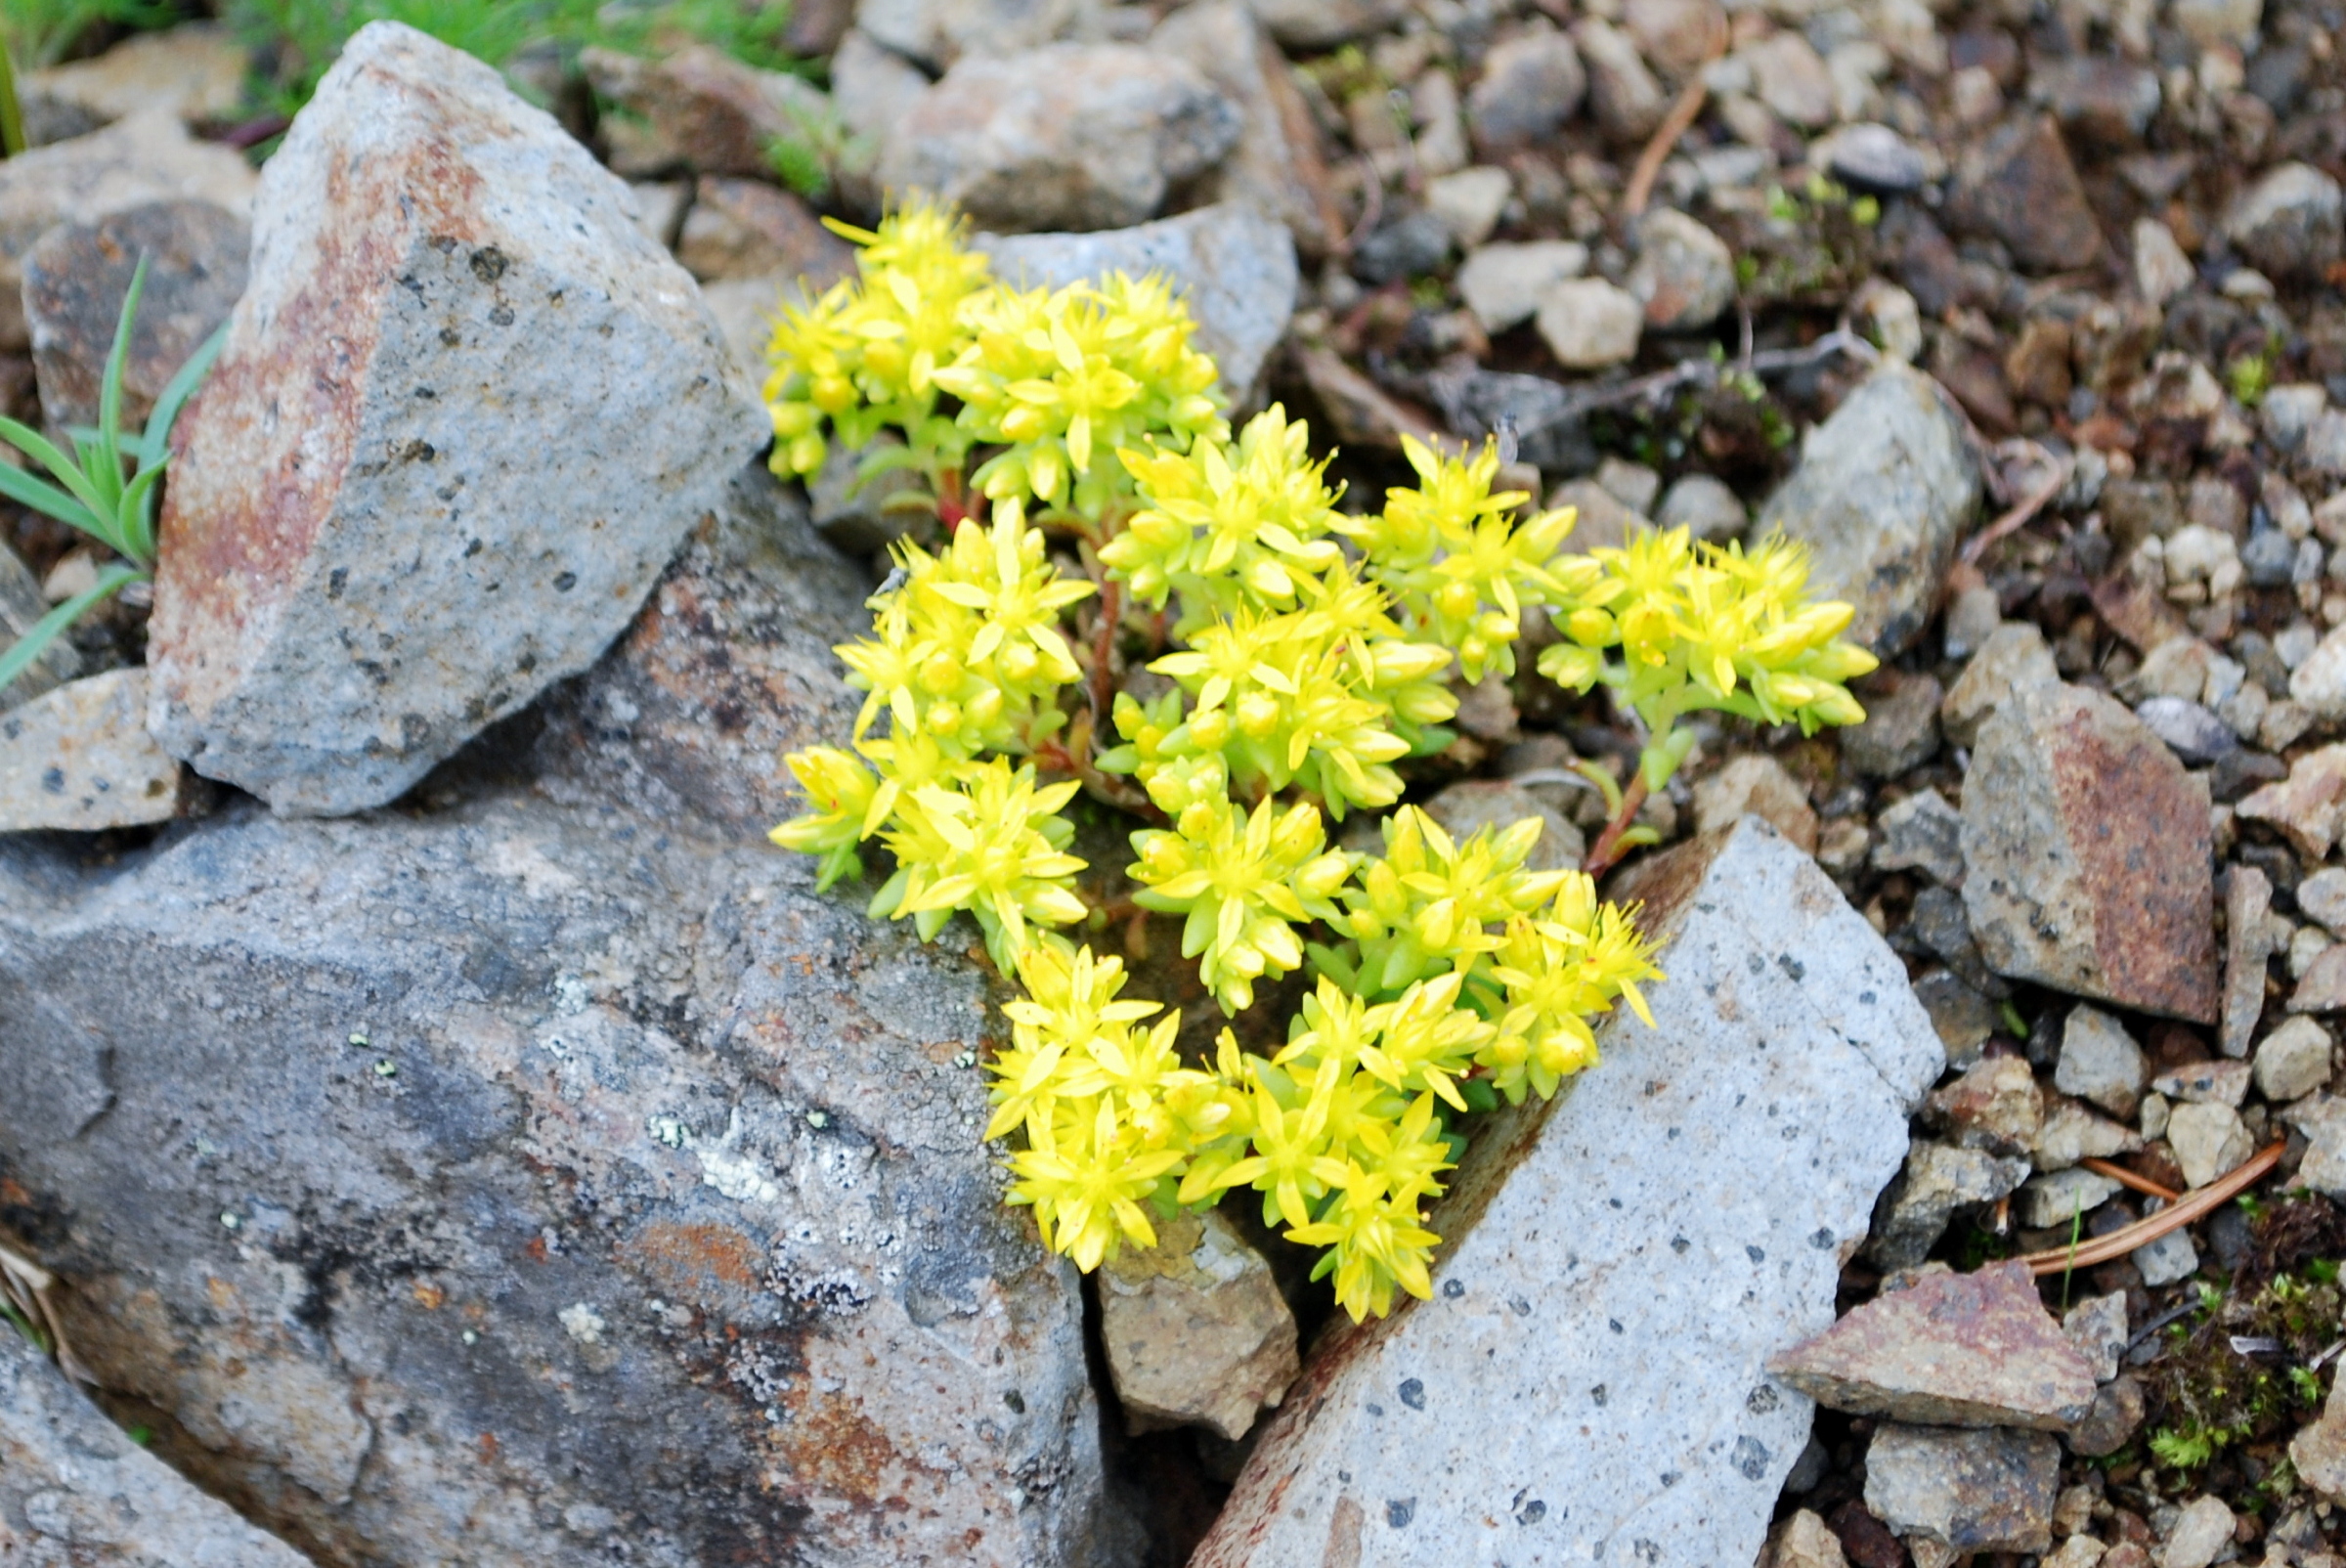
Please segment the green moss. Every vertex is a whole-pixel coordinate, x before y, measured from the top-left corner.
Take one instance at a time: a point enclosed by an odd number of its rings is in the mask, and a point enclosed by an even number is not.
[[[2346,1295],[2334,1279],[2325,1282],[2282,1272],[2254,1289],[2201,1283],[2199,1302],[2190,1318],[2167,1328],[2165,1348],[2152,1365],[2149,1381],[2154,1430],[2148,1447],[2161,1467],[2188,1473],[2200,1470],[2225,1451],[2284,1436],[2323,1402],[2323,1382],[2311,1364],[2335,1340]]]

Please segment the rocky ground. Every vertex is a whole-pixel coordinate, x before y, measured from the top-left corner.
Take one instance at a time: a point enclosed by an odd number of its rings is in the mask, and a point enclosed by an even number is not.
[[[2332,1029],[2346,995],[2346,15],[2325,0],[1769,0],[803,1],[791,25],[807,76],[758,70],[710,48],[521,56],[498,76],[389,29],[368,34],[289,132],[250,109],[248,46],[196,17],[25,79],[34,151],[0,163],[0,403],[29,421],[83,423],[132,262],[155,258],[128,382],[134,416],[232,309],[230,347],[180,430],[159,583],[87,623],[1,700],[0,1283],[65,1372],[0,1338],[0,1561],[62,1562],[1629,1562],[2194,1568],[2345,1561],[2346,1101]],[[757,465],[762,316],[852,261],[818,220],[919,187],[961,202],[1001,269],[1041,282],[1161,266],[1187,288],[1234,401],[1299,414],[1364,502],[1401,475],[1400,436],[1499,441],[1519,486],[1579,508],[1582,546],[1649,520],[1715,540],[1791,534],[1883,658],[1861,728],[1810,738],[1718,724],[1645,818],[1669,844],[1620,874],[1671,936],[1655,1032],[1610,1024],[1606,1065],[1555,1108],[1487,1128],[1449,1201],[1436,1299],[1354,1332],[1241,1203],[1084,1285],[995,1203],[977,1074],[992,984],[974,956],[878,929],[758,841],[793,799],[776,752],[844,731],[852,706],[827,656],[906,512],[828,479],[802,497]],[[1541,814],[1562,859],[1604,815],[1564,764],[1635,757],[1626,725],[1530,676],[1467,692],[1458,744],[1413,782],[1454,826]],[[14,635],[95,575],[75,535],[7,508],[0,619]]]

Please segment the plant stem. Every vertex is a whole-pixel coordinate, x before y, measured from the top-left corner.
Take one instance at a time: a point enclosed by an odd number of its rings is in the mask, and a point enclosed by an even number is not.
[[[1121,581],[1109,575],[1100,586],[1099,622],[1094,640],[1089,695],[1093,719],[1094,749],[1111,715],[1115,689],[1112,668],[1115,638],[1122,613]]]
[[[0,156],[13,157],[25,152],[25,136],[16,86],[13,59],[4,39],[0,39]]]
[[[1586,857],[1583,870],[1591,877],[1600,877],[1620,861],[1627,852],[1621,842],[1649,794],[1642,766],[1634,770],[1630,783],[1623,793],[1620,806]]]

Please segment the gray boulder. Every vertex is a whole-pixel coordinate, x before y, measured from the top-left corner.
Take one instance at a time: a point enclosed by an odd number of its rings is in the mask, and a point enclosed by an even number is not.
[[[373,23],[354,37],[268,168],[256,215],[252,277],[219,364],[185,416],[166,504],[152,648],[153,732],[173,754],[291,812],[344,813],[390,802],[478,731],[594,660],[621,630],[732,471],[767,438],[761,412],[727,380],[725,351],[689,277],[634,225],[630,194],[548,116],[523,103],[487,67],[398,23]]]
[[[198,1491],[116,1426],[25,1340],[0,1323],[0,1560],[36,1568],[304,1568],[309,1560]]]
[[[1848,636],[1888,658],[1913,644],[1933,612],[1956,544],[1980,502],[1980,482],[1975,459],[1966,446],[1963,421],[1928,377],[1904,366],[1886,363],[1806,436],[1799,468],[1760,509],[1756,538],[1779,530],[1815,550],[1811,587],[1818,597],[1847,600],[1857,608]]]
[[[989,255],[995,275],[1021,287],[1058,286],[1121,271],[1136,278],[1151,272],[1164,273],[1199,324],[1195,343],[1217,359],[1225,391],[1235,398],[1244,398],[1285,331],[1298,293],[1299,270],[1292,237],[1280,223],[1244,203],[1226,202],[1158,221],[1104,233],[979,236],[974,244]]]
[[[1941,1049],[1894,956],[1807,857],[1755,817],[1647,863],[1616,895],[1644,896],[1651,929],[1668,936],[1669,979],[1650,988],[1655,1030],[1622,1013],[1599,1030],[1606,1060],[1554,1101],[1500,1113],[1477,1135],[1430,1225],[1445,1237],[1430,1300],[1403,1302],[1391,1318],[1326,1334],[1258,1444],[1194,1568],[1331,1560],[1368,1563],[1588,1562],[1749,1563],[1758,1556],[1780,1487],[1807,1440],[1812,1407],[1762,1371],[1770,1352],[1831,1323],[1840,1265],[1864,1240],[1875,1196],[1904,1158],[1909,1111],[1944,1064]]]
[[[925,192],[956,203],[978,223],[1000,231],[1097,230],[1133,225],[1155,215],[1172,185],[1206,172],[1228,152],[1240,135],[1242,115],[1195,67],[1163,52],[1123,45],[1053,44],[1011,58],[965,57],[916,102],[884,144],[876,175],[882,188],[896,193]]]
[[[1097,1408],[1086,1373],[1076,1278],[999,1198],[977,1052],[991,1025],[987,981],[954,939],[928,948],[860,915],[860,894],[812,895],[809,861],[769,850],[751,832],[787,809],[780,787],[738,756],[843,734],[853,696],[813,662],[854,610],[858,569],[825,550],[768,477],[753,472],[691,547],[630,640],[545,713],[505,727],[429,784],[418,810],[323,822],[236,807],[98,868],[44,840],[0,845],[0,1006],[12,1027],[0,1064],[0,1173],[29,1195],[72,1343],[105,1386],[161,1412],[160,1456],[326,1561],[708,1565],[734,1562],[1089,1564],[1105,1556]]]

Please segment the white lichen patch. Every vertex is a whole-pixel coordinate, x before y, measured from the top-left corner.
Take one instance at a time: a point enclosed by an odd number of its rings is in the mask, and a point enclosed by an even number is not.
[[[768,1171],[753,1157],[725,1148],[697,1147],[693,1151],[702,1165],[704,1183],[736,1201],[773,1202],[780,1198],[780,1189]]]
[[[599,1344],[606,1321],[588,1305],[582,1301],[560,1310],[557,1315],[558,1321],[571,1338],[584,1345]]]
[[[700,1140],[677,1118],[657,1115],[649,1121],[653,1136],[668,1147],[689,1150],[701,1164],[704,1184],[736,1201],[770,1203],[781,1198],[781,1188],[773,1172],[760,1160],[736,1149],[741,1132],[739,1110],[730,1114],[725,1135],[713,1143]]]

